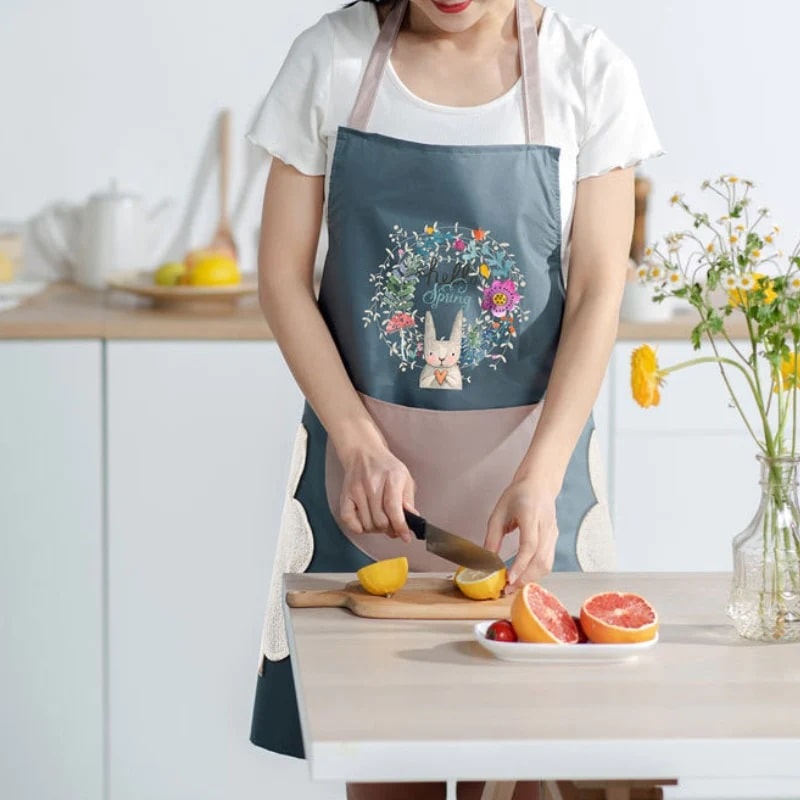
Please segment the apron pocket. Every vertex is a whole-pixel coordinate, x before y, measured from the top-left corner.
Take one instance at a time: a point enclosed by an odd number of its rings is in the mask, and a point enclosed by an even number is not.
[[[541,411],[541,404],[506,408],[459,411],[438,411],[398,405],[361,395],[364,404],[383,434],[392,453],[405,463],[416,483],[416,506],[432,523],[483,545],[489,517],[497,501],[510,482],[529,446]],[[454,569],[452,563],[427,552],[424,542],[415,541],[410,545],[378,533],[350,534],[341,523],[339,513],[344,470],[329,440],[326,453],[326,490],[331,512],[350,541],[364,553],[377,560],[406,554],[412,571],[446,571]],[[499,553],[506,562],[518,551],[518,532],[505,536]]]

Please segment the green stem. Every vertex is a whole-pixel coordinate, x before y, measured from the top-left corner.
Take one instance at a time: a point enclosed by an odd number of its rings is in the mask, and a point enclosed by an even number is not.
[[[734,405],[757,446],[763,449],[758,438],[752,428],[731,385],[723,366],[720,362],[719,367],[720,373],[729,395]],[[709,343],[717,358],[720,358],[718,348],[713,337],[709,332],[708,337]],[[758,399],[752,382],[750,382],[750,388],[758,407]],[[749,377],[742,366],[741,368],[749,382]],[[726,340],[728,335],[725,335]]]
[[[798,390],[797,383],[797,372],[798,340],[794,339],[794,367],[795,373],[793,377],[793,381],[791,386],[792,396],[792,415],[793,419],[792,426],[792,447],[791,454],[794,459],[797,455],[797,394]]]
[[[757,341],[753,331],[752,322],[749,316],[745,312],[745,317],[752,348],[752,362],[751,366],[757,391],[755,395],[764,428],[766,453],[773,458],[775,454],[775,447],[770,428],[768,418],[763,401],[763,395],[758,367],[758,358]]]

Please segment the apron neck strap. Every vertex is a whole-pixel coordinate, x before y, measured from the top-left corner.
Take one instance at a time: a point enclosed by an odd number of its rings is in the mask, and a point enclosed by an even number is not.
[[[538,51],[538,36],[536,22],[528,0],[515,0],[517,28],[527,144],[544,144],[545,132]],[[366,130],[371,117],[380,84],[408,7],[409,0],[395,0],[394,5],[384,21],[367,63],[348,122],[349,127],[359,130]]]

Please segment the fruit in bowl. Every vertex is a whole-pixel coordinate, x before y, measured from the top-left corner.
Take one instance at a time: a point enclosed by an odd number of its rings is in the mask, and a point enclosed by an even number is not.
[[[164,286],[173,286],[178,285],[187,271],[186,266],[184,262],[167,262],[159,267],[154,274],[154,280],[157,285]]]
[[[154,272],[154,281],[157,285],[169,286],[215,287],[237,285],[241,283],[241,274],[236,259],[226,252],[203,249],[189,251],[182,262],[170,262],[162,265]]]
[[[658,615],[650,603],[640,595],[628,592],[603,592],[588,597],[581,606],[579,615],[572,615],[556,596],[536,583],[528,583],[516,592],[511,607],[510,621],[497,620],[486,632],[487,638],[503,641],[544,644],[632,644],[648,642],[656,638],[659,625]],[[505,624],[514,633],[514,639],[497,636]]]
[[[486,631],[486,638],[491,640],[503,642],[517,642],[518,638],[510,620],[504,619],[493,622]]]

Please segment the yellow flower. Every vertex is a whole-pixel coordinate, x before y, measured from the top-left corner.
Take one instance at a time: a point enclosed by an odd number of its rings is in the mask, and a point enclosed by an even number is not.
[[[777,298],[777,294],[773,288],[773,281],[766,276],[760,273],[753,273],[741,276],[738,280],[738,288],[728,291],[728,301],[731,306],[735,308],[741,307],[746,301],[750,302],[750,294],[757,288],[764,292],[764,304],[770,304]],[[726,282],[733,276],[728,276]]]
[[[767,305],[772,303],[777,299],[777,294],[773,287],[773,281],[765,277],[759,278],[759,288],[765,293],[764,301]]]
[[[759,259],[761,256],[761,251],[757,249],[754,249],[751,253],[751,257],[754,259]]]
[[[741,232],[745,231],[745,226],[744,226],[740,224],[735,227],[736,231]]]
[[[489,278],[491,271],[489,267],[484,263],[482,263],[479,269],[481,276],[485,278]]]
[[[645,253],[643,254],[648,257],[653,255],[653,249],[650,247],[649,247],[645,249]]]
[[[675,193],[670,199],[670,203],[673,205],[677,204],[681,201],[681,197],[682,197],[679,193]]]
[[[631,358],[631,387],[634,400],[642,407],[646,408],[659,405],[660,401],[660,389],[664,381],[664,374],[660,371],[656,353],[650,345],[643,345],[633,351]]]
[[[772,244],[774,241],[774,237],[771,235],[767,235],[765,236],[765,240],[768,244]]]
[[[729,183],[734,184],[738,182],[739,178],[736,176],[731,176],[727,179]]]
[[[800,388],[800,383],[798,380],[798,365],[796,356],[794,352],[790,352],[783,360],[780,367],[780,372],[773,384],[773,392],[777,393],[782,389],[784,390],[792,388]]]
[[[434,232],[434,227],[427,224],[424,228],[425,233],[428,234],[433,234]]]
[[[735,244],[739,241],[738,236],[734,235],[732,235],[729,240],[731,244]]]
[[[713,253],[715,250],[715,246],[713,242],[712,242],[708,244],[706,249],[708,253]]]

